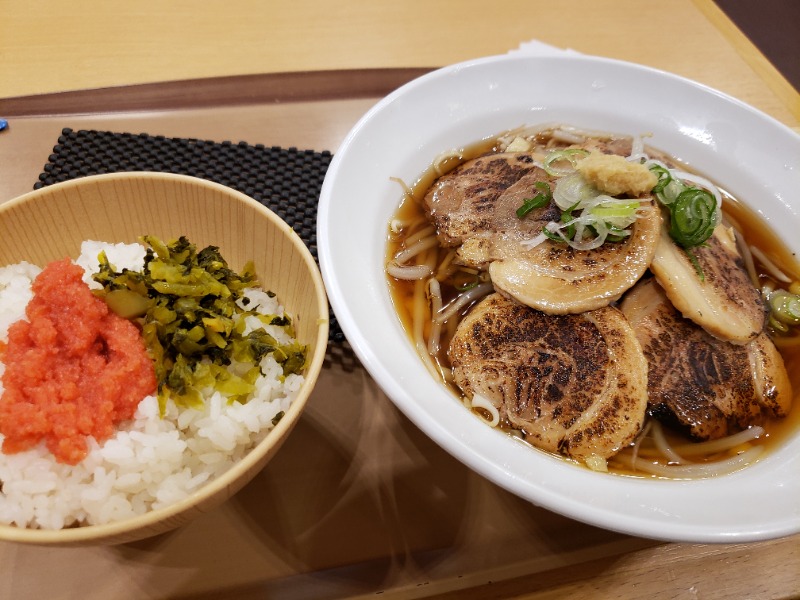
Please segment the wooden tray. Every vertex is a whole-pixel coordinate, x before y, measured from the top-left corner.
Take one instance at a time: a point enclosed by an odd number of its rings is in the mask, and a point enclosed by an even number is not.
[[[667,544],[601,530],[535,507],[488,482],[448,455],[405,419],[355,360],[328,362],[300,423],[278,455],[253,482],[223,506],[174,533],[119,547],[53,549],[0,543],[0,598],[61,597],[73,590],[85,598],[340,598],[344,597],[553,598],[574,595],[584,598],[762,597],[789,598],[797,591],[800,568],[800,536],[756,544]],[[118,88],[0,101],[0,113],[10,121],[9,129],[0,134],[0,203],[31,189],[63,127],[107,130],[334,151],[356,120],[383,95],[427,69],[391,69],[256,76]]]

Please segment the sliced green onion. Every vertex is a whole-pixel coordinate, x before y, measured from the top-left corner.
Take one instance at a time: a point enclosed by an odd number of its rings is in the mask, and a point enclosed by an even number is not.
[[[632,234],[629,230],[623,228],[619,228],[612,225],[609,228],[609,232],[607,235],[606,240],[612,242],[620,242],[624,240]]]
[[[602,193],[584,178],[579,172],[574,173],[558,178],[553,189],[553,199],[560,209],[564,210],[576,204],[581,205],[590,201]]]
[[[658,179],[656,186],[652,190],[652,192],[662,204],[668,207],[675,202],[680,194],[690,188],[678,179],[673,177],[671,171],[667,168],[659,164],[652,164],[649,168],[651,172],[657,175]]]
[[[620,242],[632,235],[627,227],[635,222],[639,205],[638,200],[621,200],[606,196],[593,199],[595,203],[581,209],[579,202],[563,211],[560,218],[561,225],[553,222],[544,227],[541,233],[545,238],[561,243],[565,243],[577,250],[588,250],[598,247],[606,242]],[[572,213],[577,210],[582,212],[577,217]]]
[[[712,234],[717,224],[717,203],[715,197],[705,190],[697,188],[689,188],[680,193],[670,208],[671,219],[669,232],[674,241],[684,248],[689,248],[702,245]]]
[[[628,228],[638,219],[640,204],[638,199],[618,198],[602,193],[574,169],[581,155],[585,155],[589,152],[582,149],[566,149],[552,152],[544,160],[545,170],[552,175],[558,177],[551,198],[562,211],[558,222],[550,222],[544,227],[539,235],[525,242],[527,247],[534,247],[546,239],[567,244],[574,249],[581,251],[594,249],[606,242],[621,242],[630,237],[631,232]],[[528,213],[527,204],[533,204],[534,199],[529,199],[516,213],[521,216]],[[556,167],[555,163],[567,161],[574,168]]]
[[[717,197],[705,189],[687,185],[675,176],[670,169],[655,162],[648,167],[658,178],[657,183],[651,191],[670,213],[670,235],[675,242],[684,249],[701,246],[709,239],[719,222],[720,214]],[[702,280],[703,276],[695,255],[686,251]]]
[[[475,287],[480,283],[480,274],[476,269],[466,268],[459,268],[451,274],[448,280],[451,286],[460,291],[466,291]]]
[[[657,183],[652,192],[656,194],[663,191],[666,186],[672,179],[670,172],[668,169],[658,164],[652,164],[648,169],[657,176]]]
[[[638,200],[615,200],[602,202],[590,208],[588,213],[604,221],[611,227],[623,229],[636,221],[636,211],[640,208],[640,204]]]
[[[791,293],[781,289],[772,292],[769,296],[769,305],[771,316],[777,321],[786,325],[800,325],[800,296]]]
[[[617,243],[625,240],[628,236],[626,235],[620,235],[610,234],[606,236],[606,241],[612,242],[613,243]]]
[[[570,240],[574,240],[576,232],[576,227],[574,223],[574,218],[572,214],[574,210],[578,207],[577,203],[566,210],[562,212],[560,219],[566,226],[566,237]]]
[[[521,218],[525,217],[528,213],[537,208],[541,208],[549,204],[550,200],[543,194],[538,194],[532,198],[525,199],[523,203],[516,211],[517,216]]]
[[[559,230],[551,231],[546,225],[542,229],[542,233],[549,239],[556,242],[563,243],[568,243],[568,240],[563,235],[559,233]]]
[[[477,286],[479,282],[479,277],[476,273],[473,280],[455,284],[454,286],[456,290],[461,291],[467,291]]]
[[[776,319],[773,315],[770,315],[768,319],[768,326],[775,331],[782,333],[789,333],[789,327],[785,324]]]
[[[656,195],[657,197],[664,205],[669,206],[675,202],[681,193],[682,193],[688,189],[692,189],[694,188],[689,188],[680,181],[676,179],[672,179],[665,187],[664,190]]]
[[[587,150],[579,148],[566,148],[568,149],[559,150],[551,152],[546,156],[543,162],[543,168],[550,176],[563,176],[574,172],[578,159],[584,157],[590,153]],[[565,166],[559,167],[555,164],[563,162],[569,163],[568,167]]]
[[[524,218],[528,213],[537,208],[541,208],[548,205],[552,198],[551,190],[549,184],[545,182],[536,182],[534,186],[541,191],[532,198],[525,199],[520,207],[516,211],[518,218]]]

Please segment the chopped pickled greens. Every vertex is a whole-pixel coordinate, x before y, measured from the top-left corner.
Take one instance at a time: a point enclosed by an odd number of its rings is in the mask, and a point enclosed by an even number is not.
[[[255,389],[255,382],[260,373],[259,363],[270,354],[282,368],[284,376],[302,371],[306,364],[307,347],[296,342],[282,344],[264,329],[246,330],[245,317],[256,317],[263,325],[280,327],[293,339],[294,331],[291,319],[284,315],[266,315],[244,308],[250,301],[243,294],[246,289],[258,286],[253,263],[248,263],[240,274],[230,268],[217,247],[209,246],[199,251],[184,236],[167,244],[152,236],[143,236],[140,241],[147,247],[142,272],[128,270],[116,271],[103,251],[99,256],[99,271],[93,278],[104,287],[97,292],[116,314],[140,322],[144,339],[154,362],[158,385],[159,405],[163,414],[170,398],[180,407],[201,407],[203,402],[201,390],[211,388],[221,392],[232,401],[244,402]]]

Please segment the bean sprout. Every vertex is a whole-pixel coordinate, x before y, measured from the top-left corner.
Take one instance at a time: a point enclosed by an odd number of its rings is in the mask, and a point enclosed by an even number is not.
[[[633,470],[649,473],[660,477],[673,478],[707,478],[719,476],[731,473],[741,469],[755,462],[763,452],[763,447],[754,447],[731,458],[710,463],[702,463],[683,465],[666,465],[652,462],[639,458],[635,458],[630,455],[617,455],[617,459]]]
[[[436,230],[434,226],[429,226],[421,229],[406,238],[404,243],[406,247],[412,246],[423,238],[426,238],[436,233]]]
[[[398,265],[396,262],[392,261],[387,264],[386,270],[388,274],[396,279],[407,280],[419,280],[424,279],[432,274],[431,268],[427,265]]]
[[[754,246],[750,246],[750,250],[754,257],[760,262],[762,266],[768,273],[771,276],[778,281],[785,283],[791,283],[792,280],[787,276],[758,248]]]
[[[433,320],[435,322],[443,323],[459,312],[462,308],[475,301],[492,292],[494,288],[492,282],[484,282],[467,291],[460,295],[441,309],[438,313],[434,315]]]
[[[674,451],[682,456],[693,456],[716,453],[730,450],[742,444],[755,440],[764,435],[765,431],[763,427],[759,426],[753,426],[744,430],[720,439],[703,442],[697,442],[678,445],[673,448]]]
[[[402,265],[421,253],[438,245],[438,241],[435,235],[429,235],[431,236],[419,240],[407,248],[397,253],[394,260],[397,264]]]
[[[431,308],[431,313],[436,314],[441,310],[442,304],[441,286],[435,278],[431,277],[428,281],[428,290],[430,298]],[[428,352],[433,356],[439,355],[440,347],[440,341],[442,324],[432,320],[431,329],[429,334],[428,347]]]
[[[413,199],[413,192],[409,187],[401,178],[395,177],[390,177],[389,180],[393,182],[397,183],[402,187],[405,198],[409,198]]]
[[[657,448],[671,463],[682,464],[688,462],[673,450],[668,443],[666,439],[660,424],[656,422],[652,425],[653,440]]]

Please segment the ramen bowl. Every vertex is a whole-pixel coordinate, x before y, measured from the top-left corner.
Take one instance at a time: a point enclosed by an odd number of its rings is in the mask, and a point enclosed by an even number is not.
[[[217,246],[231,268],[240,272],[248,261],[253,261],[260,286],[275,293],[294,323],[296,340],[308,346],[304,380],[289,408],[267,435],[224,472],[172,504],[115,522],[58,529],[37,529],[0,524],[0,540],[50,545],[116,544],[140,539],[172,530],[215,508],[249,482],[276,453],[298,420],[315,385],[324,358],[328,335],[328,306],[320,274],[312,256],[296,233],[275,214],[244,194],[218,184],[186,176],[155,173],[126,173],[86,177],[40,189],[0,205],[0,266],[26,261],[41,266],[55,260],[78,257],[82,240],[134,243],[143,235],[153,235],[166,242],[185,235],[199,249],[210,245]]]
[[[386,275],[388,227],[404,195],[398,179],[412,185],[441,153],[457,150],[517,127],[561,122],[581,129],[647,137],[646,143],[686,163],[750,206],[795,253],[800,252],[800,203],[795,192],[800,186],[800,137],[777,121],[726,95],[677,76],[633,64],[599,58],[575,56],[534,57],[503,55],[450,66],[412,81],[377,103],[352,129],[334,156],[322,189],[318,220],[319,260],[332,307],[350,344],[368,371],[398,408],[429,437],[474,471],[531,503],[593,525],[638,536],[671,541],[712,542],[754,541],[800,532],[800,435],[795,432],[755,464],[728,475],[695,480],[661,479],[595,472],[536,449],[484,423],[464,407],[460,399],[426,370],[395,310]]]

